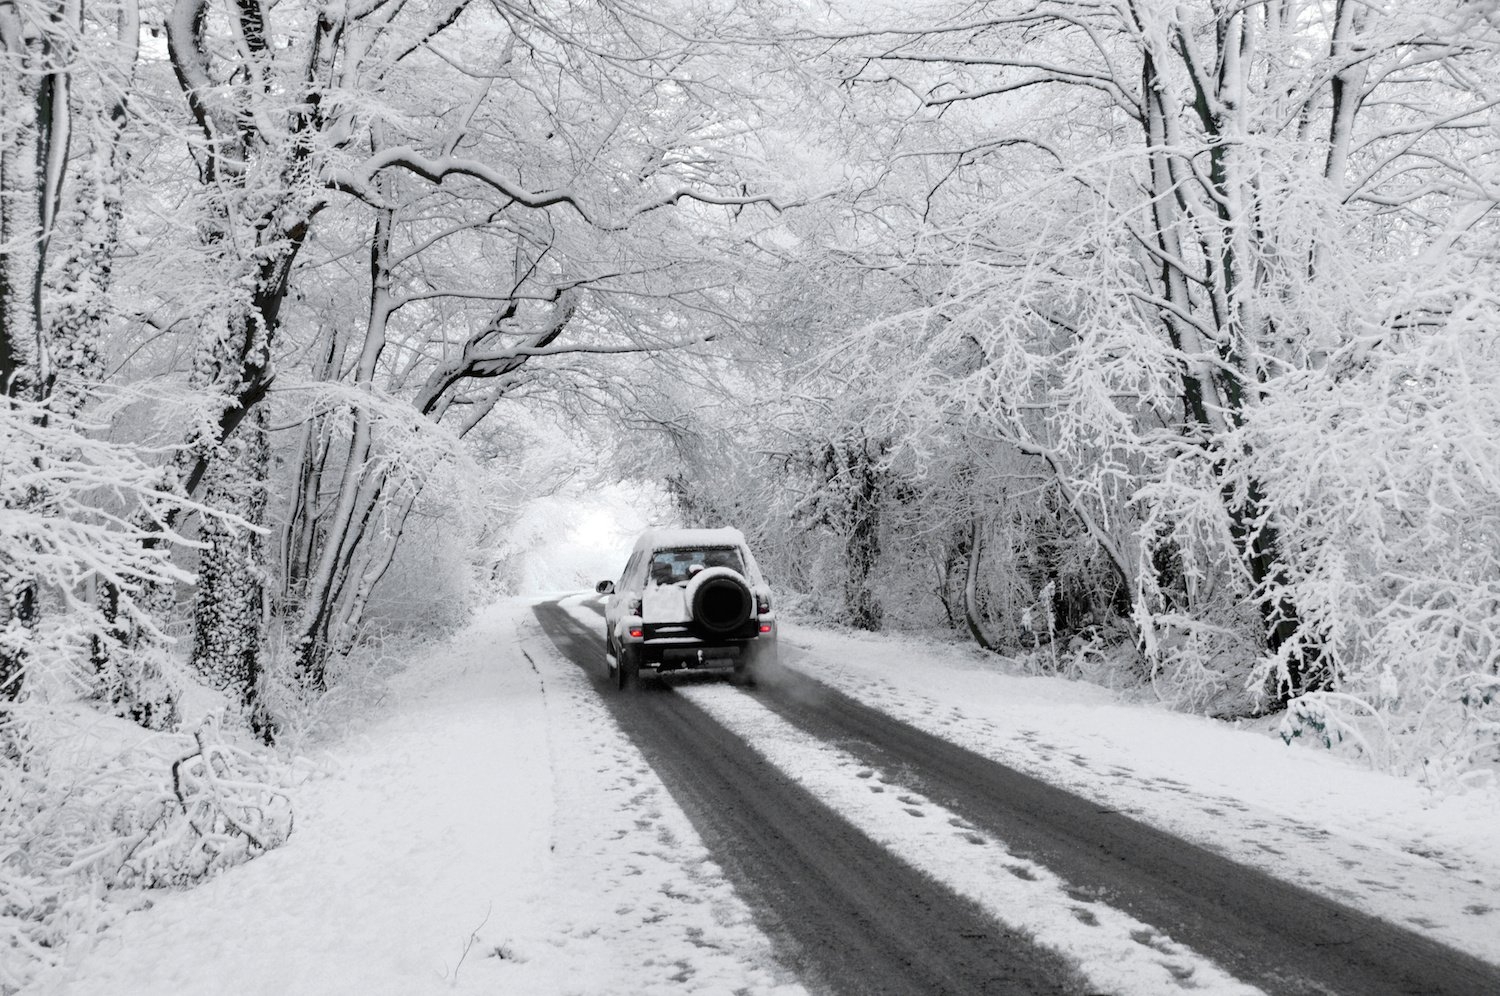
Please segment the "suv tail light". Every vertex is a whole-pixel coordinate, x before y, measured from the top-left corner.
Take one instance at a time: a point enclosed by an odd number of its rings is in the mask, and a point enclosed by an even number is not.
[[[769,613],[770,609],[770,598],[768,593],[764,592],[758,592],[756,596],[757,606],[757,613],[763,615]]]
[[[627,611],[629,615],[638,617],[642,615],[642,598],[633,598],[628,602]]]

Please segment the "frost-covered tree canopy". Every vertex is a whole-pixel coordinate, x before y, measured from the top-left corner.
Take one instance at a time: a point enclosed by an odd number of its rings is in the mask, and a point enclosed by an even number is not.
[[[636,480],[668,493],[682,521],[749,532],[786,604],[851,626],[937,629],[1066,674],[1087,656],[1181,708],[1228,716],[1284,710],[1284,734],[1354,742],[1376,764],[1457,784],[1492,778],[1500,757],[1500,144],[1500,17],[1488,3],[1310,0],[1232,6],[1203,0],[1078,0],[824,4],[723,0],[675,3],[227,3],[220,0],[0,0],[0,766],[34,764],[26,712],[78,695],[134,724],[173,731],[184,681],[213,685],[233,704],[229,724],[272,744],[386,632],[453,625],[479,597],[513,588],[549,494]]]

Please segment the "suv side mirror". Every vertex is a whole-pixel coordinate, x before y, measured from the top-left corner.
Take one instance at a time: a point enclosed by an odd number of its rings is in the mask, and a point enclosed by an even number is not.
[[[596,592],[603,595],[612,595],[616,592],[615,583],[611,580],[602,580],[595,587]]]

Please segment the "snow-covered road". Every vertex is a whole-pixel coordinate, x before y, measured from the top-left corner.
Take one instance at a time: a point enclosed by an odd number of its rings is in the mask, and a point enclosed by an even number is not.
[[[284,848],[186,893],[158,894],[153,909],[130,915],[33,988],[56,993],[412,993],[452,991],[579,994],[804,992],[660,779],[612,717],[596,678],[558,654],[525,603],[493,606],[453,641],[397,678],[382,716],[328,757],[324,772],[300,791],[297,832]],[[964,648],[788,628],[783,637],[787,658],[840,692],[973,750],[1060,783],[1245,862],[1260,865],[1500,965],[1500,860],[1491,849],[1500,808],[1493,796],[1428,797],[1420,788],[1309,750],[1284,748],[1262,730],[1238,729],[1127,703],[1093,686],[1007,675]],[[1204,992],[1245,991],[1208,959],[1139,926],[1106,902],[1091,903],[948,811],[833,747],[812,748],[788,724],[733,688],[688,684],[680,696],[737,730],[875,840],[998,912],[1005,909],[1049,947],[1081,960],[1101,992],[1150,992],[1188,978]],[[598,615],[582,597],[564,600],[581,624],[596,629]]]
[[[1066,953],[1088,978],[1088,991],[1159,993],[1188,988],[1219,992],[1245,991],[1247,981],[1273,992],[1488,992],[1500,985],[1498,973],[1388,918],[1377,901],[1365,916],[1286,876],[1287,864],[1266,850],[1250,863],[1226,860],[1207,826],[1198,847],[1120,813],[1117,804],[1092,801],[1095,792],[1068,793],[953,745],[942,734],[959,711],[957,699],[938,711],[918,693],[910,696],[924,714],[942,713],[930,736],[794,671],[748,695],[722,685],[673,676],[664,695],[624,698],[614,716],[635,738],[716,849],[731,851],[738,841],[714,832],[719,812],[739,806],[732,792],[703,804],[691,790],[699,772],[722,748],[718,728],[733,732],[744,747],[835,810],[852,835],[875,840],[934,882],[927,901],[940,906],[954,893],[977,901],[1008,929],[1025,930],[1045,949]],[[587,600],[576,607],[571,631],[555,624],[556,610],[538,608],[548,633],[581,667],[595,667],[598,620]],[[947,648],[896,643],[882,659],[886,676],[915,682],[940,675]],[[869,654],[871,642],[839,640],[837,655],[804,655],[788,647],[793,667],[827,676],[831,664]],[[935,992],[946,980],[911,974],[905,987],[882,982],[889,969],[855,982],[849,991]],[[1098,782],[1120,775],[1124,758],[1073,756],[1071,767]],[[780,907],[766,923],[793,950],[810,920]],[[767,864],[730,876],[749,893],[764,888],[761,878],[783,873]],[[700,741],[662,750],[658,731],[685,724]],[[943,991],[975,991],[995,967],[976,963],[971,976]],[[1289,821],[1288,836],[1312,831],[1307,823],[1262,812],[1259,825]],[[980,676],[970,683],[970,702],[997,697]],[[1174,784],[1185,798],[1196,795],[1187,783],[1154,774],[1143,785]],[[1250,807],[1216,798],[1199,805],[1222,815],[1227,804],[1248,815]],[[777,823],[788,805],[761,805],[760,822]],[[1158,719],[1170,731],[1172,716],[1136,708],[1137,722]],[[1014,734],[1018,712],[990,731],[1003,740]],[[947,958],[934,934],[926,958],[939,965]],[[1348,858],[1344,878],[1357,882],[1364,863]],[[1277,742],[1275,761],[1298,758]],[[688,700],[708,714],[700,722],[684,704]],[[1324,842],[1324,854],[1339,854],[1338,842]],[[1039,981],[1015,991],[1048,991]],[[1392,887],[1368,878],[1369,892]],[[1483,887],[1469,890],[1476,899],[1489,897]],[[747,770],[754,759],[736,759]]]
[[[392,684],[383,715],[322,760],[322,771],[298,792],[297,828],[286,846],[189,891],[154,893],[152,909],[128,915],[91,945],[77,943],[68,964],[38,980],[30,991],[81,996],[225,996],[450,993],[607,996],[746,993],[755,996],[797,996],[805,991],[772,961],[769,946],[649,767],[609,719],[599,696],[580,669],[559,659],[536,628],[530,605],[513,601],[493,607],[432,656],[414,661]]]

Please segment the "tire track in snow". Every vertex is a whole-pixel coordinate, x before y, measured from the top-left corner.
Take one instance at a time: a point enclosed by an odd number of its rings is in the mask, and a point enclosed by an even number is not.
[[[838,745],[871,767],[895,773],[899,784],[946,807],[1008,849],[1056,872],[1083,898],[1101,898],[1268,992],[1294,994],[1493,996],[1500,992],[1500,969],[1469,954],[1227,858],[911,726],[798,673],[783,668],[750,695],[820,742]],[[587,598],[575,604],[581,617],[600,609]]]
[[[1326,798],[1309,790],[1330,772],[1309,752],[1296,751],[1312,783],[1298,783],[1300,774],[1281,744],[1249,731],[1193,729],[1201,720],[1122,704],[1104,708],[1099,735],[1088,734],[1076,721],[1093,711],[1087,706],[1066,719],[1041,697],[1035,719],[1025,707],[1027,678],[991,674],[981,697],[962,709],[952,695],[954,679],[978,692],[960,673],[988,669],[973,658],[959,665],[953,647],[933,647],[932,694],[921,663],[904,674],[882,674],[870,660],[891,661],[893,648],[921,656],[924,647],[912,641],[859,637],[844,644],[832,633],[801,631],[813,645],[783,639],[783,658],[797,674],[833,687],[852,700],[998,764],[1092,801],[1096,810],[1117,812],[1228,859],[1490,964],[1500,967],[1499,862],[1479,852],[1477,839],[1465,847],[1462,826],[1482,818],[1473,800],[1437,799],[1412,782],[1401,788],[1390,778],[1350,767],[1348,784]],[[1432,831],[1431,812],[1399,814],[1379,802],[1380,794],[1404,795],[1406,805],[1454,813],[1454,837]],[[1182,759],[1163,756],[1164,738],[1145,729],[1121,739],[1120,714],[1147,728],[1163,723],[1187,735],[1174,743]],[[1233,772],[1230,757],[1244,767],[1243,788],[1227,789],[1219,777]],[[1289,780],[1283,793],[1275,796],[1262,760]],[[1375,793],[1368,805],[1345,811],[1361,785]],[[1195,758],[1193,752],[1226,749],[1225,758]],[[1146,751],[1136,762],[1125,744],[1133,739]],[[1034,679],[1042,688],[1063,679]],[[1021,700],[1006,703],[1011,690],[1020,691]],[[1190,782],[1169,777],[1174,770]],[[1488,990],[1500,994],[1500,980]]]
[[[550,603],[535,608],[543,629],[564,654],[592,675],[616,722],[633,738],[775,944],[783,960],[817,991],[840,994],[1075,994],[1094,992],[1061,956],[1036,946],[1020,931],[1003,926],[978,906],[899,861],[766,761],[687,698],[656,682],[634,695],[622,696],[604,686],[600,636],[564,608]]]
[[[853,755],[812,736],[773,713],[755,698],[723,685],[680,686],[677,691],[753,746],[754,750],[844,817],[860,832],[895,853],[923,873],[979,903],[1001,921],[1029,933],[1040,943],[1076,961],[1095,989],[1121,996],[1149,996],[1183,990],[1217,994],[1253,994],[1261,991],[1239,981],[1203,957],[1142,922],[1093,898],[1083,897],[1045,867],[1015,855],[956,814],[899,785],[893,772],[879,773]]]
[[[518,949],[517,956],[560,969],[549,985],[536,985],[517,972],[518,982],[493,991],[562,996],[809,996],[775,960],[772,945],[648,764],[611,719],[594,680],[553,648],[530,611],[516,633],[545,684],[555,804],[553,813],[551,895],[540,900],[530,946]]]
[[[1207,956],[1238,977],[1273,993],[1363,996],[1386,994],[1490,996],[1500,992],[1500,970],[1463,952],[1227,858],[891,718],[809,678],[784,670],[758,692],[761,699],[781,716],[820,739],[841,744],[868,763],[900,771],[903,783],[933,798],[1002,841],[1012,852],[1028,857]]]

